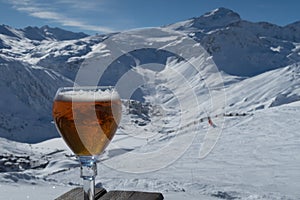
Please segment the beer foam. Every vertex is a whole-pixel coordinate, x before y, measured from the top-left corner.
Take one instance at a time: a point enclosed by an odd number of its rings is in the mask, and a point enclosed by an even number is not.
[[[116,100],[120,99],[120,98],[117,92],[109,90],[99,91],[94,92],[94,91],[75,90],[71,90],[69,91],[61,92],[56,96],[56,100],[65,101],[74,101],[78,102],[93,101],[107,101]]]

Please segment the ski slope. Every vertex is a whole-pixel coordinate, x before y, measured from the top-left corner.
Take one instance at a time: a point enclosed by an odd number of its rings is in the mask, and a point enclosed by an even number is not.
[[[298,127],[294,124],[299,124],[300,103],[296,102],[289,104],[257,111],[247,116],[235,116],[226,118],[226,122],[221,137],[212,152],[204,159],[199,159],[199,151],[205,130],[211,128],[206,121],[201,124],[202,130],[199,130],[192,144],[181,157],[171,164],[154,172],[138,173],[124,172],[109,166],[109,160],[117,158],[122,161],[129,152],[138,152],[142,149],[153,149],[152,141],[156,143],[155,139],[147,143],[139,142],[136,135],[129,134],[125,135],[120,130],[106,151],[100,158],[96,183],[101,183],[107,190],[120,189],[129,190],[158,191],[163,193],[166,199],[212,199],[298,199],[300,195],[299,191],[300,182],[298,170],[300,165],[299,146],[299,136]],[[1,145],[7,153],[24,154],[35,156],[48,154],[50,162],[45,169],[35,170],[26,170],[22,172],[9,172],[0,174],[1,182],[0,190],[6,199],[52,199],[82,183],[79,177],[79,167],[74,157],[69,157],[70,152],[61,139],[54,139],[30,146],[22,143],[17,143],[1,139]],[[132,165],[131,160],[123,160],[124,164]],[[140,164],[144,165],[151,164],[151,159]],[[162,159],[166,158],[169,154],[162,154]],[[218,119],[212,119],[218,126]]]

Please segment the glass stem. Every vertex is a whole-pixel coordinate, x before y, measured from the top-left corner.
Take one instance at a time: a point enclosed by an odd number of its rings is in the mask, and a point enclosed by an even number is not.
[[[83,183],[84,181],[83,185],[84,195],[84,200],[94,200],[95,192],[95,180],[92,176],[91,178],[83,178]]]
[[[94,200],[95,196],[95,177],[97,174],[96,160],[95,157],[89,156],[83,156],[79,158],[81,166],[81,178],[83,179],[84,185],[83,183],[84,196],[84,200]]]

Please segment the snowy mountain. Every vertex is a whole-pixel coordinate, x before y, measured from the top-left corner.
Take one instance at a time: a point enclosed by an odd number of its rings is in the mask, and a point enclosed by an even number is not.
[[[5,25],[0,25],[0,34],[1,34],[21,39],[26,38],[32,40],[42,41],[43,40],[70,40],[83,38],[88,36],[87,34],[81,33],[76,33],[58,28],[52,28],[48,26],[44,26],[40,28],[36,27],[33,27],[29,26],[23,29],[15,29],[9,26]]]
[[[254,23],[248,21],[242,20],[238,14],[230,10],[224,8],[220,8],[199,17],[167,26],[175,30],[183,31],[190,35],[193,39],[199,41],[214,58],[214,61],[220,69],[229,74],[241,76],[253,76],[274,69],[280,68],[299,61],[299,44],[300,40],[299,31],[299,21],[283,27],[265,22]]]
[[[35,199],[36,188],[44,193],[43,199],[52,199],[70,188],[81,184],[78,173],[78,162],[62,141],[54,127],[51,114],[52,100],[58,87],[73,85],[75,80],[77,84],[89,84],[102,73],[99,83],[103,85],[117,85],[123,101],[123,117],[115,138],[101,158],[103,165],[98,166],[102,184],[108,189],[137,189],[163,192],[167,199],[277,199],[299,199],[299,133],[298,135],[300,88],[300,21],[282,27],[265,22],[254,23],[242,19],[237,12],[224,8],[219,8],[201,16],[161,27],[126,31],[119,33],[89,36],[46,26],[40,28],[34,27],[15,29],[6,25],[0,25],[0,111],[0,144],[3,149],[0,154],[0,183],[0,190],[11,191],[22,188],[28,199]],[[81,80],[79,74],[90,74],[89,79]],[[14,195],[11,199],[20,199],[25,196]],[[214,122],[209,125],[208,116]]]
[[[116,34],[89,36],[82,33],[74,33],[56,28],[45,26],[40,28],[34,27],[29,27],[22,29],[15,29],[5,25],[0,25],[0,36],[1,84],[1,92],[5,99],[1,101],[2,119],[8,119],[3,121],[0,127],[0,136],[20,141],[35,142],[56,136],[51,120],[51,101],[57,88],[64,85],[71,85],[75,78],[79,67],[86,58],[93,56],[105,40],[114,36],[119,43],[126,42],[126,38],[122,38]],[[245,88],[237,84],[244,85],[247,81],[254,80],[253,87],[258,87],[259,93],[264,93],[271,88],[262,89],[254,76],[275,69],[280,69],[289,65],[293,68],[298,68],[296,63],[300,61],[299,50],[300,52],[299,22],[282,27],[264,22],[254,23],[242,20],[238,14],[231,10],[224,8],[219,8],[203,15],[185,21],[162,27],[160,31],[152,29],[137,30],[135,34],[140,35],[141,42],[138,37],[132,38],[131,46],[142,44],[147,41],[156,42],[156,45],[171,44],[175,40],[162,38],[171,37],[166,29],[175,30],[188,36],[201,44],[212,57],[214,62],[223,75],[227,89],[227,93],[231,93],[231,88]],[[108,79],[101,80],[101,84],[108,85],[114,84],[126,72],[138,65],[156,62],[162,65],[166,65],[171,54],[164,52],[147,49],[130,52],[129,56],[123,56],[120,61],[113,62],[105,75]],[[276,105],[276,103],[267,103],[277,98],[288,95],[281,93],[287,88],[296,88],[292,85],[297,85],[297,78],[292,81],[287,81],[298,75],[297,71],[286,76],[285,80],[273,94],[267,97],[261,102],[233,102],[237,97],[229,97],[229,110],[233,104],[241,104],[244,111],[249,111],[261,106],[268,108],[269,104]],[[147,97],[143,96],[147,91],[144,87],[144,91],[139,90],[134,93],[133,99],[144,101]],[[135,71],[135,76],[139,79],[147,79],[145,70]],[[294,95],[287,102],[298,100],[298,93],[289,92]],[[39,134],[40,130],[31,127],[36,127],[36,122],[42,125],[41,129],[47,130]],[[103,52],[102,63],[106,62],[106,50],[100,48]],[[195,79],[195,85],[201,85],[201,78]],[[4,102],[11,102],[12,107],[8,109]],[[249,76],[254,77],[247,80],[239,82]],[[281,71],[273,71],[274,76],[283,76],[275,75]],[[19,120],[23,114],[27,113],[23,119]],[[274,77],[268,75],[262,75],[273,79]],[[145,35],[149,35],[150,38],[146,39]],[[164,80],[156,80],[161,83]],[[271,83],[269,87],[275,87]]]
[[[58,136],[56,131],[51,123],[52,119],[51,114],[52,100],[58,87],[65,86],[69,86],[73,84],[72,78],[76,72],[74,65],[78,67],[76,59],[78,55],[83,55],[90,51],[90,47],[86,45],[94,42],[102,40],[102,37],[94,37],[97,39],[88,39],[70,40],[70,38],[77,38],[82,37],[82,33],[78,35],[74,33],[69,36],[67,35],[68,31],[52,29],[53,35],[42,40],[32,40],[28,38],[36,37],[42,30],[46,30],[45,27],[31,29],[31,33],[34,29],[36,33],[26,37],[30,31],[22,31],[13,29],[6,26],[0,26],[3,28],[0,35],[1,47],[0,51],[1,81],[1,93],[2,99],[1,104],[1,120],[2,118],[0,136],[20,141],[35,142]],[[58,40],[54,38],[68,38],[68,40]],[[73,58],[75,61],[67,62],[68,58]]]

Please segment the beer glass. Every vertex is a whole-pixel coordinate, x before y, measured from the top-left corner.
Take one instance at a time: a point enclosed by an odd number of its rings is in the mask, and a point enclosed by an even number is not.
[[[98,86],[94,87],[67,87],[59,88],[55,96],[53,106],[53,116],[55,124],[60,134],[68,146],[78,157],[80,162],[81,178],[83,178],[84,200],[94,200],[94,195],[95,177],[97,174],[97,167],[96,165],[97,157],[101,154],[112,139],[117,129],[121,116],[121,112],[122,106],[120,98],[115,88],[111,86],[105,86],[103,87]]]

